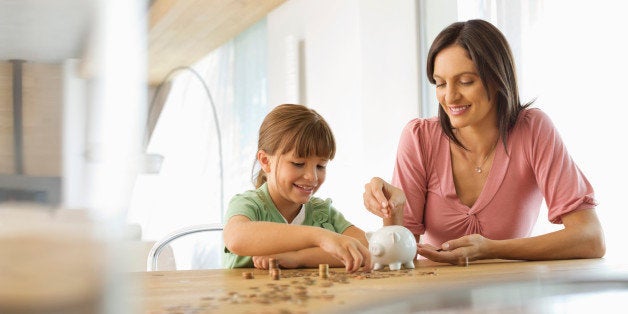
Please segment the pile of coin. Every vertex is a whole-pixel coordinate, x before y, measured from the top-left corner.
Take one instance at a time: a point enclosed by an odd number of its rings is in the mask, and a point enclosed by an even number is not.
[[[278,262],[275,258],[269,258],[269,274],[273,280],[279,280],[281,277],[281,271],[279,267]]]
[[[329,264],[319,264],[319,278],[324,279],[328,279],[329,277]]]

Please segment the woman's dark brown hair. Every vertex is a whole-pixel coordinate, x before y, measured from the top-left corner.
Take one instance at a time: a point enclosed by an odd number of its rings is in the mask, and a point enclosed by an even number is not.
[[[500,136],[505,147],[509,132],[516,123],[519,113],[533,102],[522,104],[519,98],[514,59],[509,45],[503,34],[492,24],[483,20],[476,19],[463,22],[455,22],[440,32],[431,45],[427,59],[427,76],[430,83],[435,84],[434,73],[434,61],[440,51],[453,45],[457,45],[465,49],[476,67],[479,76],[489,97],[493,97],[489,90],[496,91],[497,121]],[[450,120],[443,108],[439,105],[439,115],[440,123],[446,135],[457,145],[464,147],[454,133]]]
[[[283,104],[274,108],[264,119],[259,129],[258,150],[263,150],[270,155],[279,155],[294,151],[295,157],[302,158],[313,156],[326,158],[330,160],[334,158],[336,149],[334,136],[329,126],[322,116],[314,110],[302,105],[292,104]],[[254,180],[254,184],[256,188],[260,187],[267,179],[266,174],[261,168]]]

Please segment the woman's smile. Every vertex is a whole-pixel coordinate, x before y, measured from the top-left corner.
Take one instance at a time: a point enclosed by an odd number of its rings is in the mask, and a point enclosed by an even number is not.
[[[451,115],[461,115],[465,113],[470,107],[470,105],[465,105],[463,106],[447,106]]]

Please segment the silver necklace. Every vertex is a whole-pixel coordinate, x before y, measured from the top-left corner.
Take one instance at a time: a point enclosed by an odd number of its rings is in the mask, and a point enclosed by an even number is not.
[[[475,166],[475,172],[480,173],[483,171],[482,169],[484,165],[493,152],[497,144],[497,140],[489,152],[484,158],[481,164]]]

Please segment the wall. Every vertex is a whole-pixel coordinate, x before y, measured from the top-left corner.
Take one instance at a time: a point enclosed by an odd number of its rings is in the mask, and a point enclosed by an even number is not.
[[[13,128],[12,85],[12,66],[10,62],[2,61],[4,62],[0,62],[0,173],[5,174],[13,173],[14,169],[13,138]]]
[[[427,55],[431,44],[440,31],[446,27],[451,23],[457,20],[458,11],[457,6],[458,0],[444,0],[432,1],[424,0],[420,2],[420,20],[425,22],[420,24],[424,27],[420,29],[420,49],[421,53],[420,64],[420,73],[421,77],[426,77],[426,65]],[[438,102],[436,95],[435,87],[426,80],[421,85],[422,96],[421,101],[421,112],[424,117],[438,116]]]
[[[53,63],[23,62],[15,63],[8,61],[0,61],[0,111],[2,118],[0,118],[0,202],[9,201],[29,201],[52,205],[59,205],[61,197],[61,178],[62,164],[61,160],[62,140],[61,132],[62,116],[61,66]],[[18,116],[20,124],[16,125],[14,118],[16,114],[14,108],[14,77],[20,80],[21,89],[19,95],[21,112]]]
[[[271,107],[283,103],[300,102],[314,108],[326,118],[334,131],[338,147],[336,157],[328,166],[327,180],[317,194],[320,197],[329,197],[348,219],[363,229],[372,230],[380,226],[380,220],[364,209],[362,198],[364,184],[374,176],[391,179],[399,134],[406,122],[419,115],[418,64],[418,54],[416,29],[417,9],[415,1],[407,0],[384,1],[370,0],[322,1],[290,0],[271,12],[268,17],[268,90],[268,100]]]
[[[62,162],[64,166],[63,169],[62,193],[63,205],[67,208],[86,208],[86,151],[85,145],[87,134],[86,135],[87,124],[85,120],[88,111],[87,100],[87,80],[79,75],[81,61],[77,59],[69,59],[64,61],[63,66],[63,76],[62,80],[64,100],[63,121],[63,125],[62,132],[64,141]]]
[[[25,62],[23,66],[22,82],[23,166],[24,174],[35,176],[61,176],[61,116],[62,112],[61,67],[56,64],[49,64]],[[16,174],[15,169],[13,139],[14,132],[13,123],[13,76],[12,63],[3,60],[0,64],[0,110],[1,114],[0,141],[0,174]]]

